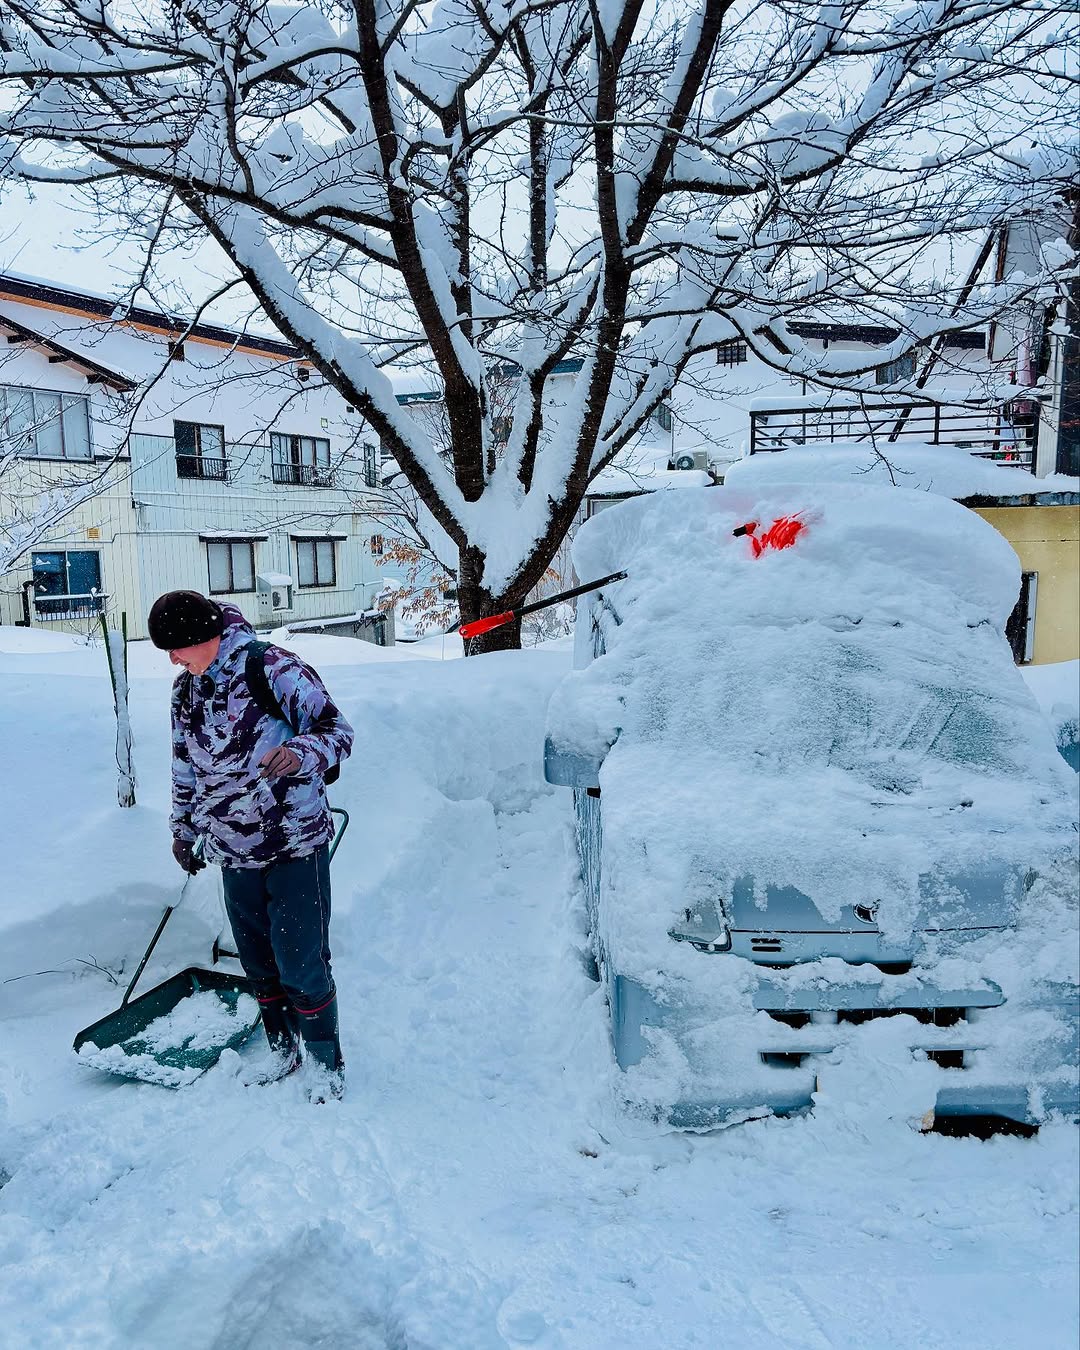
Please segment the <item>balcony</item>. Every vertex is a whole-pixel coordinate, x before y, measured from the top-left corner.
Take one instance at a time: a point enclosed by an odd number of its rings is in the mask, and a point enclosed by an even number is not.
[[[868,397],[863,403],[820,406],[761,407],[751,411],[750,454],[781,451],[794,445],[865,444],[887,454],[889,445],[906,442],[957,447],[975,456],[1030,470],[1033,464],[1037,427],[1037,414],[1008,422],[996,407],[973,403],[944,404]]]
[[[176,453],[177,478],[182,479],[198,479],[224,482],[228,480],[228,461],[224,458],[214,458],[199,454],[186,454]]]
[[[100,592],[91,593],[38,595],[34,597],[34,609],[37,618],[41,620],[63,620],[78,619],[99,614],[105,609],[109,594]]]
[[[279,485],[306,486],[326,488],[335,486],[335,475],[333,469],[325,465],[272,462],[272,481]]]

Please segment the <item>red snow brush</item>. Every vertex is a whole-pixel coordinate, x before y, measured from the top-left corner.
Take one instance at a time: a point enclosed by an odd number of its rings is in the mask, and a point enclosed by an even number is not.
[[[581,585],[520,607],[460,625],[458,630],[463,639],[469,639],[509,623],[518,618],[594,590],[599,589],[608,584],[626,578],[627,572],[617,572],[594,582]]]
[[[797,537],[805,528],[805,524],[798,515],[781,517],[775,520],[763,534],[758,535],[759,521],[750,521],[733,530],[733,536],[749,536],[751,543],[754,557],[758,557],[768,548],[779,550],[792,546]]]

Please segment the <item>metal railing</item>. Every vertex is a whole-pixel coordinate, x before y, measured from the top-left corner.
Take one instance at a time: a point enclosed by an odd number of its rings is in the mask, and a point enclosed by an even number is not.
[[[99,614],[105,609],[109,594],[101,592],[93,593],[34,595],[34,611],[38,618],[55,620],[76,619]]]
[[[944,404],[928,402],[896,401],[890,403],[757,409],[751,411],[750,453],[777,452],[794,445],[865,444],[887,453],[888,447],[902,441],[957,447],[979,457],[1030,470],[1033,466],[1038,420],[1033,415],[1015,423],[1008,421],[998,409],[977,404]]]
[[[275,484],[284,485],[331,487],[335,485],[334,471],[328,466],[276,462],[272,462],[272,480]]]
[[[198,454],[182,454],[178,452],[176,456],[177,477],[181,479],[198,479],[220,481],[228,481],[228,461],[224,458],[216,458]]]

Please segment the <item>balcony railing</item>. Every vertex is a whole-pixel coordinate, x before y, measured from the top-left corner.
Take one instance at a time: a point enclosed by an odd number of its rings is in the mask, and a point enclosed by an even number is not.
[[[334,471],[328,466],[320,466],[303,464],[272,462],[272,480],[275,484],[304,486],[333,487],[335,480]]]
[[[177,477],[181,479],[198,479],[218,481],[228,481],[228,461],[224,458],[214,458],[198,454],[193,455],[177,453],[176,458]]]
[[[34,597],[34,607],[37,617],[42,620],[54,620],[77,619],[98,614],[103,611],[109,597],[108,593],[95,592],[91,593],[38,595]]]
[[[760,408],[751,411],[751,454],[780,451],[794,445],[867,444],[887,455],[889,446],[903,441],[955,447],[976,456],[1031,470],[1033,464],[1038,418],[1031,416],[1010,424],[994,408],[984,405],[870,401],[859,405],[849,405]]]

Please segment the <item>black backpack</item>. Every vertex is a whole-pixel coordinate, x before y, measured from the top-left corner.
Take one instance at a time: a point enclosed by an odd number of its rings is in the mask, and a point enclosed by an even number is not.
[[[262,713],[287,723],[295,734],[299,734],[299,728],[293,725],[285,710],[278,702],[271,688],[265,669],[265,653],[273,644],[255,639],[248,643],[246,650],[245,678],[251,698]],[[328,786],[337,781],[339,774],[339,765],[333,765],[325,772],[324,781]]]

